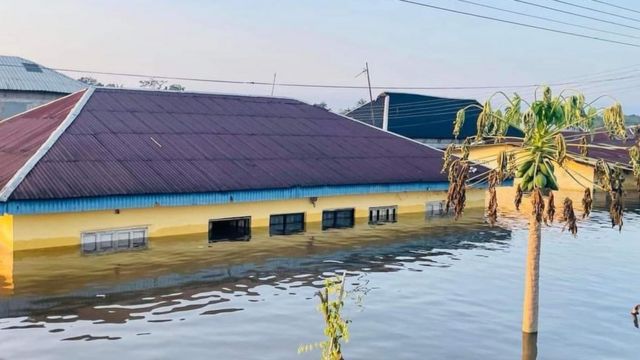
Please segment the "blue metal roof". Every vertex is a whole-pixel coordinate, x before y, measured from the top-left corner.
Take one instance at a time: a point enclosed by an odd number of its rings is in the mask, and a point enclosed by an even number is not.
[[[0,90],[39,92],[46,92],[66,94],[76,92],[88,86],[67,76],[28,60],[20,57],[10,56],[0,56]]]
[[[385,96],[389,96],[389,108],[388,131],[407,137],[415,139],[453,139],[453,126],[458,110],[471,105],[481,106],[476,100],[447,98],[416,94],[387,92],[382,94],[373,102],[374,117],[373,126],[382,127]],[[476,125],[480,109],[476,107],[470,107],[466,113],[466,120],[457,139],[463,139],[477,134]],[[346,114],[347,116],[372,125],[371,114],[371,105],[368,103]],[[507,135],[514,136],[519,136],[517,130],[511,128]]]

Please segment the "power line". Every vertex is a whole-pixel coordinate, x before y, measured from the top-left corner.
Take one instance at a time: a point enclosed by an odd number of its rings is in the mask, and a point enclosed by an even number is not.
[[[630,65],[602,71],[570,78],[569,80],[575,80],[577,83],[577,80],[585,78],[590,78],[597,77],[603,75],[610,74],[614,74],[618,75],[637,72],[639,70],[640,64],[633,64],[635,65]]]
[[[578,17],[585,18],[592,20],[614,25],[628,28],[636,30],[640,30],[640,28],[626,24],[622,24],[611,21],[598,18],[586,15],[576,13],[552,7],[534,3],[528,1],[520,0],[514,0],[514,1],[532,6],[549,10],[562,13],[567,14]]]
[[[608,39],[587,35],[570,32],[562,30],[548,28],[540,26],[522,23],[514,21],[497,18],[463,11],[431,5],[415,1],[407,0],[397,0],[406,3],[444,11],[488,20],[505,23],[513,25],[547,31],[567,35],[595,40],[629,46],[638,48],[640,45],[631,43]]]
[[[444,105],[436,106],[425,105],[419,108],[415,108],[397,111],[393,111],[393,105],[390,109],[389,118],[393,118],[395,120],[406,118],[410,118],[427,116],[446,115],[453,114],[469,104],[451,104],[447,106]],[[611,87],[612,84],[598,84],[580,89],[583,93],[588,89],[588,93],[593,93],[596,89],[604,87],[609,88],[613,91],[618,91],[624,89],[631,89],[638,88],[638,85],[632,86],[620,87],[619,85]],[[634,76],[631,80],[638,80]]]
[[[129,77],[150,79],[148,78],[159,79],[212,83],[244,85],[248,85],[273,86],[273,82],[215,79],[160,75],[112,72],[63,68],[45,68],[50,70],[66,72]],[[533,83],[535,84],[514,84],[492,85],[468,86],[372,86],[371,89],[382,90],[472,90],[476,89],[481,90],[511,89],[522,88],[533,88],[541,86],[542,84]],[[301,83],[280,83],[276,82],[275,85],[285,87],[318,88],[343,89],[368,89],[368,86],[327,84]],[[565,82],[563,83],[551,83],[546,85],[553,86],[559,86],[572,84],[572,82]],[[23,67],[20,65],[0,64],[0,66],[17,67]]]
[[[213,83],[244,85],[250,85],[273,86],[273,82],[232,80],[202,78],[160,75],[147,74],[127,73],[63,68],[45,68],[49,70],[75,73],[79,73],[99,75],[120,76],[140,78],[146,78],[187,81]],[[433,86],[429,87],[411,86],[372,86],[371,89],[382,90],[462,90],[485,89],[520,88],[537,87],[541,84],[521,84],[517,85],[503,85],[481,86]],[[345,85],[302,83],[280,83],[276,82],[275,86],[290,87],[323,88],[340,89],[368,89],[369,86]],[[0,64],[0,66],[11,67],[24,67],[21,65]]]
[[[591,0],[597,3],[603,4],[609,6],[620,9],[640,14],[640,11],[629,8],[624,7],[606,2],[607,1],[595,0]]]
[[[567,1],[561,0],[552,0],[552,1],[570,6],[587,10],[595,12],[601,13],[612,16],[637,22],[640,22],[640,20],[622,15],[617,14],[604,11],[586,6],[575,4]]]
[[[104,75],[132,77],[139,78],[149,78],[200,82],[247,85],[254,85],[273,86],[273,81],[269,82],[255,81],[245,81],[174,76],[128,73],[113,72],[64,68],[53,68],[43,67],[44,69],[67,72]],[[526,89],[532,89],[544,85],[537,83],[529,84],[514,84],[492,85],[468,86],[372,86],[372,89],[383,90],[486,90],[517,89],[521,88]],[[277,83],[276,81],[275,86],[292,87],[315,88],[348,89],[368,89],[368,86],[325,84],[301,83]],[[639,75],[627,75],[584,81],[567,81],[544,84],[550,86],[563,86],[581,83],[588,84],[609,82],[628,79],[637,77]],[[440,102],[449,102],[457,99],[441,98],[443,99],[423,100],[435,103]],[[584,76],[592,77],[594,75],[611,73],[616,70],[614,69],[598,73]],[[17,67],[22,68],[22,65],[0,64],[3,67]],[[633,70],[617,73],[621,74],[638,71],[634,68]],[[623,67],[618,69],[630,68],[637,65]],[[417,101],[414,103],[421,103],[424,101]]]
[[[640,36],[636,36],[618,32],[596,28],[579,24],[572,23],[540,16],[530,14],[512,10],[501,8],[468,0],[457,0],[457,1],[495,10],[527,17],[546,21],[580,28],[594,31],[616,35],[626,37],[640,39]]]
[[[218,83],[248,85],[265,85],[272,86],[273,82],[251,81],[227,80],[184,77],[176,77],[157,75],[107,72],[99,71],[92,71],[72,69],[60,69],[51,68],[54,70],[67,72],[82,73],[105,75],[125,76],[141,78],[147,78],[166,79],[188,81]],[[371,89],[384,90],[462,90],[483,89],[518,88],[532,87],[539,86],[539,84],[527,84],[525,85],[504,85],[482,86],[433,86],[429,87],[409,86],[372,86]],[[308,84],[294,83],[280,83],[276,82],[276,86],[289,87],[324,88],[339,89],[368,89],[368,86],[346,85],[320,84],[306,83]]]

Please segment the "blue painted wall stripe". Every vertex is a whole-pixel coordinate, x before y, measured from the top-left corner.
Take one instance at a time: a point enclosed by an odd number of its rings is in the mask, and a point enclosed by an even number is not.
[[[137,208],[149,208],[159,206],[167,207],[224,204],[235,202],[252,202],[293,199],[309,197],[318,197],[383,193],[434,191],[446,191],[448,187],[448,182],[422,183],[386,184],[329,186],[304,187],[281,189],[252,190],[208,193],[176,194],[133,195],[45,200],[19,200],[0,203],[0,213],[18,214],[37,214],[77,212]]]

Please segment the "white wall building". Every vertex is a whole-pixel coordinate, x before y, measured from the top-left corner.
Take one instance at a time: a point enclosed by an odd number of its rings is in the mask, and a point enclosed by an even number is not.
[[[0,56],[0,120],[4,119],[32,108],[87,87],[86,85],[67,76],[23,58],[14,56]]]

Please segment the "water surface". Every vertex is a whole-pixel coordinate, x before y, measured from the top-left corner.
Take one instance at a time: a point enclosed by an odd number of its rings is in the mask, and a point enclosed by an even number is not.
[[[297,354],[298,345],[322,340],[323,323],[314,295],[325,279],[347,272],[348,290],[344,316],[350,319],[351,341],[343,347],[347,359],[519,359],[521,354],[520,324],[526,232],[525,223],[516,217],[503,217],[496,228],[485,225],[479,212],[469,212],[459,223],[447,218],[401,217],[399,223],[373,227],[362,224],[353,229],[310,232],[301,235],[272,237],[257,233],[250,242],[206,244],[202,236],[152,241],[149,250],[100,256],[80,256],[77,249],[15,253],[12,274],[4,274],[6,287],[0,295],[0,359],[61,359],[83,357],[110,359],[120,356],[139,359],[177,358],[192,359],[318,359],[319,353]],[[637,277],[640,272],[640,214],[631,202],[622,233],[610,229],[606,210],[596,210],[590,221],[581,222],[577,239],[555,226],[543,231],[540,325],[538,359],[636,359],[640,350],[640,330],[634,327],[629,311],[640,299]]]

